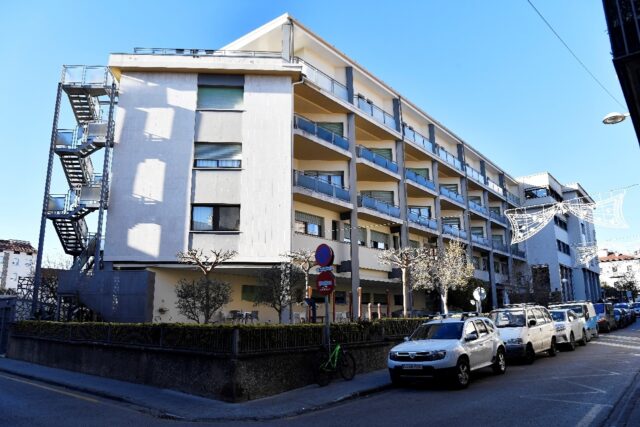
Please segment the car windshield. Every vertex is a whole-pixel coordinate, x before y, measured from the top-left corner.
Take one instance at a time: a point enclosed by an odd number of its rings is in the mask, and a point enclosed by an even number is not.
[[[562,311],[550,311],[551,315],[554,321],[559,321],[557,322],[565,321],[566,319],[566,312]]]
[[[570,306],[565,306],[564,308],[570,309],[576,313],[579,317],[584,317],[583,306],[579,305],[572,305]]]
[[[440,323],[424,324],[418,327],[410,337],[412,341],[418,340],[435,339],[460,339],[462,335],[463,322],[447,322],[445,323]]]
[[[508,310],[506,311],[497,311],[491,313],[491,318],[497,327],[501,328],[504,327],[520,327],[525,326],[525,314],[523,310]]]
[[[600,314],[604,314],[605,310],[605,304],[601,303],[598,303],[594,305],[596,312],[596,313]]]

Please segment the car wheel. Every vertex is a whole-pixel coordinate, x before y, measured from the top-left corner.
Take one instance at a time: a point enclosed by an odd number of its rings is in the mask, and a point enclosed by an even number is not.
[[[533,364],[535,361],[535,352],[531,344],[532,343],[528,343],[526,348],[525,353],[524,359],[526,364]]]
[[[505,352],[503,348],[498,348],[495,358],[495,362],[492,366],[493,372],[496,374],[504,374],[506,371],[507,365]]]
[[[576,347],[576,343],[574,334],[571,331],[569,342],[567,343],[567,347],[569,351],[574,351]],[[551,355],[551,353],[548,354]]]
[[[551,345],[547,352],[550,357],[555,357],[557,354],[556,340],[554,336],[551,341]],[[574,346],[575,344],[575,339],[574,341]]]
[[[583,329],[582,332],[582,337],[580,341],[579,340],[579,345],[582,346],[586,346],[588,342],[588,337],[586,332],[587,331]]]
[[[456,389],[463,389],[469,386],[470,378],[470,369],[469,362],[466,358],[462,357],[458,361],[456,365],[454,374],[452,380],[453,380],[453,384]]]

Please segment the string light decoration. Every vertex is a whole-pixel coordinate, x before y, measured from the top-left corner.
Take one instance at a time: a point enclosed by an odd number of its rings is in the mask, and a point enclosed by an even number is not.
[[[528,239],[537,233],[549,223],[557,211],[556,205],[549,207],[543,207],[533,212],[527,212],[527,208],[521,208],[506,210],[505,214],[512,226],[512,237],[511,244],[515,244],[524,241]]]
[[[588,265],[593,259],[597,257],[598,248],[596,244],[592,243],[583,243],[585,244],[573,245],[576,252],[576,261],[575,266]]]

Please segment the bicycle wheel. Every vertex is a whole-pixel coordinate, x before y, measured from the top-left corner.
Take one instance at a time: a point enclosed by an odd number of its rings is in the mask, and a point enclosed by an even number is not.
[[[338,364],[338,369],[342,378],[348,381],[353,379],[356,373],[356,363],[354,358],[352,354],[349,353],[342,350]]]
[[[333,373],[327,365],[328,365],[329,354],[326,352],[321,352],[316,356],[315,365],[315,370],[314,374],[316,383],[322,387],[328,385],[331,381]]]

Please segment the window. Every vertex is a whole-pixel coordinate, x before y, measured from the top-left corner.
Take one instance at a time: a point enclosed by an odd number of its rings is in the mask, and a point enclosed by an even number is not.
[[[489,207],[489,211],[492,213],[502,216],[502,211],[501,207]]]
[[[241,292],[241,298],[243,301],[247,301],[254,302],[259,292],[260,286],[252,285],[242,285]]]
[[[314,215],[296,211],[295,214],[295,231],[299,233],[322,237],[324,236],[324,218]]]
[[[493,234],[492,237],[492,242],[497,244],[502,245],[504,244],[504,240],[502,235],[500,234]]]
[[[415,174],[423,177],[428,180],[430,179],[429,176],[429,169],[427,168],[408,168],[406,169],[415,173]]]
[[[331,132],[340,135],[338,136],[343,136],[344,134],[344,124],[341,122],[317,122],[318,126]]]
[[[358,245],[361,246],[366,246],[367,237],[366,236],[366,228],[362,227],[358,227]],[[343,241],[349,243],[351,242],[351,229],[350,224],[346,223],[345,222],[344,231],[344,237]]]
[[[371,241],[371,248],[384,250],[389,249],[389,236],[390,235],[373,230],[370,231]]]
[[[628,265],[627,268],[627,272],[632,272],[632,268],[633,269],[631,265]]]
[[[611,269],[612,272],[617,272],[617,266],[612,266]]]
[[[198,91],[197,108],[207,110],[207,109],[218,110],[240,110],[243,106],[243,87],[215,87],[199,86]]]
[[[394,191],[361,191],[361,195],[375,199],[381,201],[390,205],[394,205]]]
[[[240,206],[235,205],[198,205],[192,207],[192,220],[191,229],[194,231],[239,231],[240,217]]]
[[[500,263],[496,262],[494,262],[494,272],[498,274],[500,274],[501,270],[500,265]]]
[[[409,212],[413,213],[422,217],[429,218],[431,218],[431,207],[427,206],[409,206]]]
[[[386,305],[387,303],[387,298],[386,294],[382,293],[374,293],[373,296],[373,303],[376,304],[381,304]]]
[[[483,336],[488,334],[488,331],[486,326],[482,320],[475,320],[474,322],[476,327],[478,331],[480,336]]]
[[[562,229],[566,231],[568,227],[567,226],[567,222],[560,218],[556,216],[554,216],[554,221],[555,225]]]
[[[486,271],[488,271],[489,259],[486,257],[482,257],[481,260],[481,270]]]
[[[475,333],[477,334],[476,328],[475,327],[473,321],[468,321],[466,325],[465,324],[464,335],[465,337],[469,335],[470,334]]]
[[[372,294],[363,292],[361,295],[361,304],[368,304],[370,301],[371,303],[371,295]]]
[[[412,248],[416,249],[420,247],[420,243],[417,241],[413,240],[409,240],[409,244],[410,248]]]
[[[476,256],[473,256],[472,259],[472,263],[475,269],[480,269],[480,257]]]
[[[493,323],[490,320],[486,319],[484,321],[490,333],[495,331],[495,327]]]
[[[586,231],[585,224],[583,223],[579,224],[581,225],[581,231],[583,235],[586,235]]]
[[[571,254],[570,250],[570,246],[566,243],[559,240],[557,240],[557,247],[558,251],[566,254],[569,255]]]
[[[335,304],[338,304],[343,305],[347,303],[346,298],[346,291],[335,291],[334,294]]]
[[[483,205],[482,200],[483,199],[479,196],[469,196],[468,198],[470,202],[472,202],[476,203],[476,204],[481,206]]]
[[[242,144],[236,144],[204,143],[195,143],[194,156],[194,167],[201,168],[241,168],[241,162]]]
[[[448,190],[457,194],[459,194],[458,188],[458,184],[447,184],[441,183],[439,187],[444,188]]]
[[[370,151],[378,155],[387,159],[388,160],[392,160],[392,149],[390,148],[369,148]]]
[[[395,294],[393,297],[393,304],[396,305],[402,306],[403,304],[403,295],[401,295]]]
[[[557,201],[562,203],[562,196],[554,190],[548,187],[537,187],[533,188],[525,189],[525,199],[534,199],[538,198],[551,197]]]
[[[339,222],[334,220],[332,220],[331,224],[331,236],[332,240],[337,241],[339,240]]]
[[[315,177],[319,180],[343,188],[344,186],[343,171],[305,171],[303,175]]]
[[[472,226],[471,229],[471,234],[480,237],[484,237],[485,235],[485,228],[483,227],[478,227]]]
[[[456,228],[460,229],[460,218],[458,217],[442,217],[442,221],[443,225],[447,225]]]
[[[17,257],[13,257],[12,261],[12,265],[17,266],[19,265],[19,258]]]

